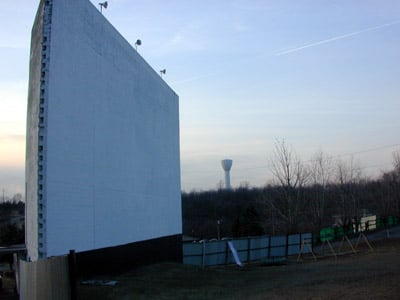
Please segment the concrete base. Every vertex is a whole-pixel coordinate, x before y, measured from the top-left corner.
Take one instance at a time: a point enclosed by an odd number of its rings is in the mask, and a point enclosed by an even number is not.
[[[79,277],[103,274],[120,273],[131,269],[138,266],[165,261],[170,261],[182,263],[182,235],[174,235],[163,237],[114,247],[110,247],[88,251],[80,252],[76,253],[76,264],[77,274]]]

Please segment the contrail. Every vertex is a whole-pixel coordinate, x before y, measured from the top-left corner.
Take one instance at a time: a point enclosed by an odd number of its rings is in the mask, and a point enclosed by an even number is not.
[[[367,32],[376,30],[395,25],[400,23],[400,19],[392,22],[379,25],[350,33],[337,36],[327,39],[319,41],[298,47],[283,51],[273,54],[273,53],[265,55],[265,54],[259,56],[248,58],[249,62],[257,58],[265,57],[266,56],[271,57],[284,55],[299,51],[305,49],[317,46],[335,41],[342,39],[348,38],[353,36]],[[221,71],[217,71],[206,74],[180,80],[169,83],[172,85],[178,85],[200,80],[206,78],[218,75],[218,74],[223,72]]]
[[[367,32],[376,30],[394,25],[400,23],[400,19],[392,22],[364,29],[350,33],[342,35],[319,41],[302,46],[283,51],[276,53],[275,56],[279,56],[299,51],[305,49],[317,46],[335,41],[347,38]]]

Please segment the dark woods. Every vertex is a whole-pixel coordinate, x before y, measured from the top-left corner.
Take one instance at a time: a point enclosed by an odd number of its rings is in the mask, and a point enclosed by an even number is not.
[[[20,194],[16,194],[12,199],[8,199],[0,204],[0,246],[10,245],[15,244],[23,244],[25,241],[24,236],[25,232],[24,219],[24,215],[25,205]]]

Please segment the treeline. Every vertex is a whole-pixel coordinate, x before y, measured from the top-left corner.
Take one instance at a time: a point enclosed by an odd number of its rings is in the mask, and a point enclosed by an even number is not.
[[[24,220],[25,204],[22,200],[22,196],[20,194],[16,194],[10,199],[7,198],[6,201],[0,203],[0,246],[3,246],[15,244],[21,244],[25,242],[25,229]]]
[[[182,198],[183,222],[183,234],[189,236],[200,238],[234,237],[267,234],[284,234],[309,231],[318,232],[322,228],[335,225],[340,226],[359,220],[365,214],[375,214],[381,216],[400,215],[400,156],[396,153],[393,158],[393,170],[383,173],[378,179],[369,179],[362,176],[362,169],[351,160],[347,161],[334,160],[320,150],[306,165],[299,160],[292,149],[283,141],[277,141],[275,151],[275,155],[271,160],[272,172],[276,178],[263,188],[251,188],[245,185],[236,189],[228,191],[221,189],[212,191],[183,193]]]

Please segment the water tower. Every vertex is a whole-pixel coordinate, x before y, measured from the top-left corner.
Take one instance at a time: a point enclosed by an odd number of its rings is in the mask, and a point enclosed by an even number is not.
[[[232,160],[230,159],[225,159],[221,161],[221,163],[222,167],[225,172],[225,187],[227,190],[231,189],[230,180],[230,170],[232,166]]]

